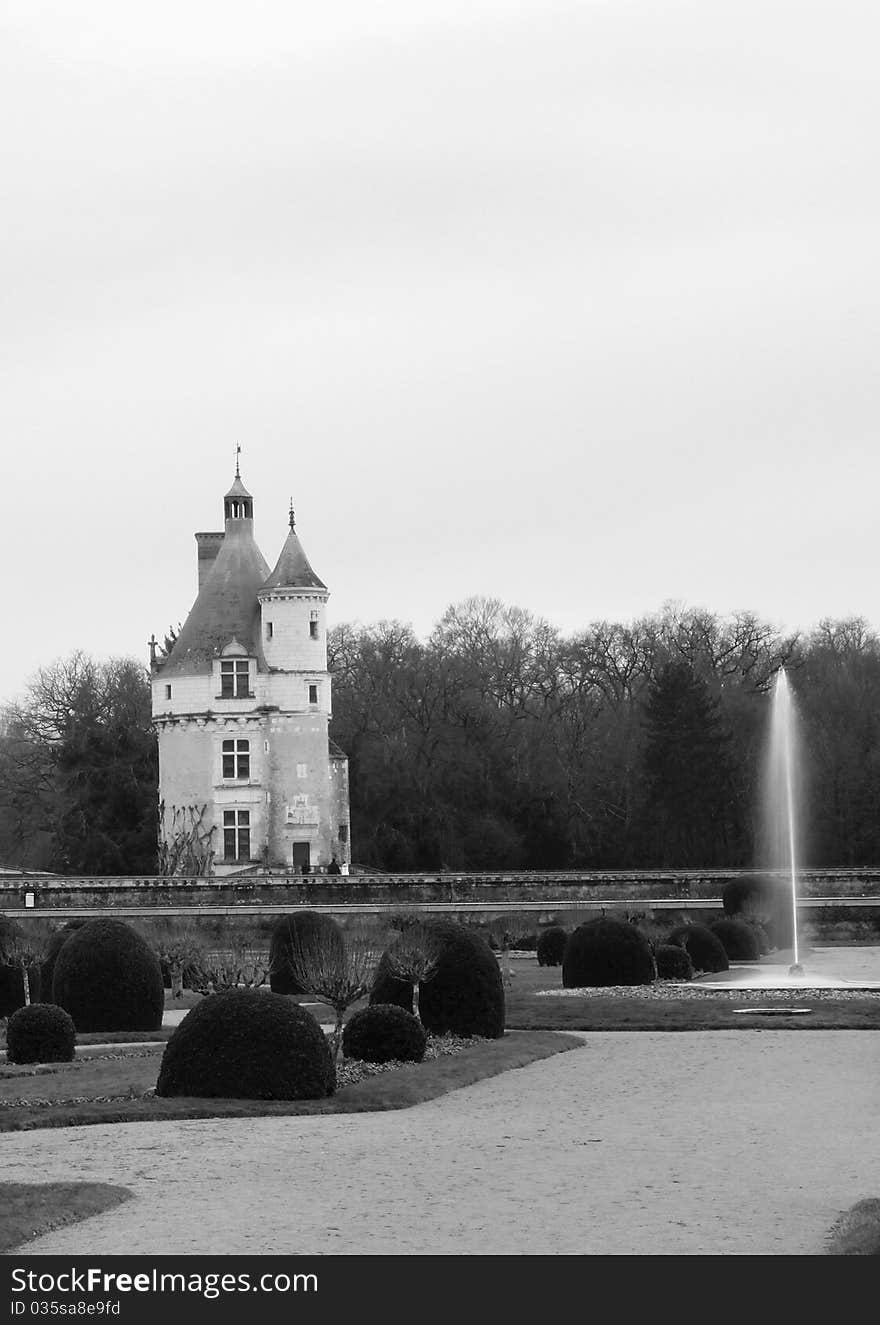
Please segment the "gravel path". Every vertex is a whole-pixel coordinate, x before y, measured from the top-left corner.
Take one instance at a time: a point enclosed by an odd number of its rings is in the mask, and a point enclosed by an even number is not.
[[[583,1047],[496,1077],[409,1110],[391,1113],[299,1118],[145,1123],[12,1133],[0,1138],[5,1181],[92,1179],[127,1185],[136,1198],[106,1214],[34,1240],[20,1254],[555,1254],[820,1254],[828,1230],[839,1214],[860,1199],[880,1195],[880,1037],[871,1032],[766,1030],[699,1033],[586,1033]]]

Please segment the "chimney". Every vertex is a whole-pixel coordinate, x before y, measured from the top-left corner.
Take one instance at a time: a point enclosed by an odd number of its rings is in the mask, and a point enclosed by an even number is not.
[[[197,532],[195,536],[197,547],[198,590],[200,592],[217,555],[224,538],[224,532]]]

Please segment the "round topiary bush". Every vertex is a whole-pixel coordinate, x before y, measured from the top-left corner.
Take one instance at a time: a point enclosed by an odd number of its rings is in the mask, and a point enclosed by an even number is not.
[[[682,925],[670,932],[668,942],[684,947],[690,956],[695,972],[714,973],[729,970],[729,960],[720,939],[705,925],[698,924]]]
[[[658,978],[680,981],[691,981],[695,975],[694,967],[689,954],[686,949],[676,944],[659,944],[655,947],[654,954],[657,967]]]
[[[742,919],[726,918],[711,923],[708,928],[721,942],[730,961],[744,962],[758,960],[760,956],[760,952],[757,935],[753,927]]]
[[[73,1061],[75,1054],[76,1031],[73,1020],[65,1010],[53,1004],[32,1004],[18,1010],[10,1017],[7,1027],[7,1060],[11,1063],[23,1064]]]
[[[54,971],[59,952],[68,939],[88,922],[84,918],[70,920],[52,933],[49,937],[41,964],[41,985],[42,993],[47,1002],[52,1002],[53,992]]]
[[[567,988],[651,984],[656,976],[654,957],[647,939],[634,924],[603,917],[580,925],[569,937],[565,948],[562,965],[562,985]]]
[[[53,1002],[66,1010],[71,1016],[78,1032],[140,1030],[153,1031],[161,1028],[164,1009],[164,992],[159,959],[143,938],[130,926],[121,921],[101,918],[89,921],[66,940],[57,956],[53,982]]]
[[[306,992],[296,979],[290,966],[289,955],[292,948],[295,952],[298,945],[308,948],[319,942],[327,942],[341,954],[345,945],[341,929],[332,917],[323,913],[306,910],[282,917],[273,928],[270,939],[269,958],[271,991],[279,994],[290,995],[301,995]]]
[[[536,953],[539,966],[561,966],[568,936],[567,932],[562,926],[554,925],[542,930],[537,939]]]
[[[318,1099],[331,1095],[335,1089],[335,1069],[327,1039],[316,1019],[287,996],[250,989],[236,989],[206,996],[181,1020],[169,1039],[163,1055],[156,1090],[158,1096],[274,1100]]]
[[[465,1037],[501,1038],[504,1034],[505,1002],[501,973],[497,959],[484,939],[456,922],[432,921],[428,926],[441,943],[434,975],[420,984],[419,1010],[422,1023],[429,1033],[441,1035],[447,1032]],[[371,1005],[393,1003],[413,1013],[413,985],[390,974],[387,954],[382,954],[369,1000]]]
[[[424,1056],[427,1038],[423,1025],[415,1016],[396,1004],[374,1004],[357,1011],[344,1027],[342,1045],[344,1057],[372,1063],[400,1062],[420,1062]]]

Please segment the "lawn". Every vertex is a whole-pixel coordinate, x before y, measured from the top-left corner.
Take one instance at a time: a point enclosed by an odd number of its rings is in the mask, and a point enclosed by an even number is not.
[[[7,1183],[0,1185],[0,1254],[5,1254],[15,1247],[52,1230],[90,1217],[129,1199],[130,1193],[127,1189],[106,1184],[63,1182],[64,1183],[30,1184]]]
[[[526,1030],[637,1031],[691,1031],[759,1029],[825,1030],[829,1029],[880,1030],[880,993],[831,990],[795,991],[711,990],[695,985],[676,985],[661,981],[652,986],[563,993],[561,967],[540,967],[533,957],[512,960],[512,978],[506,990],[506,1026],[512,1029]],[[768,1015],[762,1008],[810,1008],[809,1014]]]

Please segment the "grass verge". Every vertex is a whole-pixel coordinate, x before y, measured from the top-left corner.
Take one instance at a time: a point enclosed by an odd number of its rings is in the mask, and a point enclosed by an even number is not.
[[[525,993],[508,991],[506,1023],[509,1027],[521,1030],[639,1031],[778,1030],[880,1030],[880,1000],[794,998],[789,1000],[775,993],[741,1013],[733,1011],[749,1004],[724,997],[717,999],[708,994],[702,998],[650,1000],[617,995],[613,997],[539,997]],[[760,1013],[760,1006],[784,1006],[787,1002],[793,1007],[810,1007],[809,1015],[796,1014],[767,1016]]]
[[[117,1055],[31,1069],[7,1067],[0,1071],[0,1131],[108,1123],[184,1119],[306,1115],[389,1110],[409,1107],[498,1074],[580,1046],[581,1040],[551,1032],[508,1032],[499,1040],[480,1041],[453,1054],[416,1064],[408,1064],[344,1087],[328,1099],[300,1101],[272,1101],[142,1097],[155,1086],[162,1048],[158,1046],[152,1051],[120,1050]]]
[[[0,1183],[0,1254],[6,1254],[13,1248],[40,1235],[107,1210],[128,1199],[132,1194],[125,1188],[99,1183],[78,1182],[35,1184]]]

